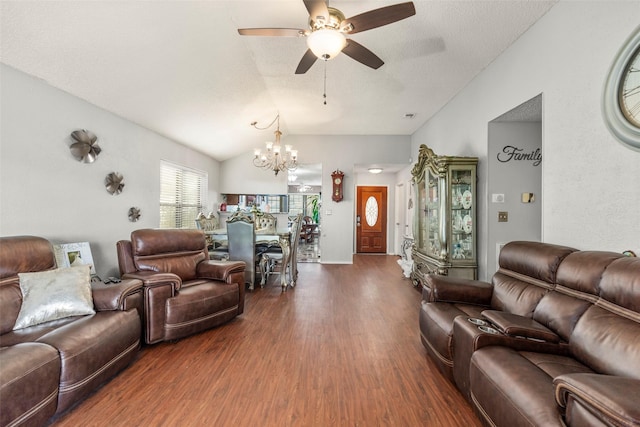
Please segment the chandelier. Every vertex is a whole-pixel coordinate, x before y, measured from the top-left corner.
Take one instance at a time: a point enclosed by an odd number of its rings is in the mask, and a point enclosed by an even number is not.
[[[279,128],[279,112],[275,119],[268,125],[262,128],[257,126],[257,122],[250,123],[255,129],[264,130],[270,128],[277,122],[277,128],[274,132],[275,136],[275,142],[266,142],[266,149],[264,152],[260,149],[255,149],[253,162],[255,166],[265,169],[272,170],[277,176],[280,171],[293,170],[297,169],[297,150],[293,150],[291,145],[285,145],[283,153],[280,140],[282,133]]]

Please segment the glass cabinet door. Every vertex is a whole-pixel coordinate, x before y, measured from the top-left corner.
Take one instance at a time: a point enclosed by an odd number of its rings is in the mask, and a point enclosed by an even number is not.
[[[440,190],[440,179],[437,175],[433,174],[431,170],[427,170],[425,180],[427,191],[426,203],[428,222],[428,239],[425,243],[425,247],[427,254],[435,257],[439,256],[441,248],[440,229],[441,231],[440,223],[442,216],[440,211],[441,195],[439,194]]]
[[[428,229],[429,229],[427,217],[427,191],[428,183],[422,180],[417,186],[417,208],[415,213],[417,220],[415,234],[418,249],[426,246],[428,242]]]
[[[451,199],[451,230],[450,259],[455,262],[457,260],[471,260],[475,259],[475,236],[473,219],[475,218],[475,200],[473,200],[474,189],[473,186],[475,174],[473,168],[452,168],[451,171],[450,201]]]

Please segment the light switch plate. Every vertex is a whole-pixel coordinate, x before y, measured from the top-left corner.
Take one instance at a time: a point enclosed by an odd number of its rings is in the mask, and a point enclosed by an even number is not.
[[[492,202],[495,203],[504,203],[505,197],[504,198],[504,194],[501,193],[497,194],[496,193],[492,194]]]
[[[521,198],[522,203],[532,203],[535,201],[535,197],[534,193],[522,193]]]

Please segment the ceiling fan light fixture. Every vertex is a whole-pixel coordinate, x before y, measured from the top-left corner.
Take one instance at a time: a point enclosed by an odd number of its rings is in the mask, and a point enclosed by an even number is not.
[[[307,44],[309,49],[319,58],[324,60],[328,60],[332,59],[339,54],[346,45],[346,38],[343,33],[334,29],[322,28],[311,33],[307,38]]]
[[[353,60],[373,69],[379,69],[385,62],[370,50],[351,39],[347,40],[346,36],[385,26],[410,17],[416,14],[415,7],[412,1],[407,1],[389,6],[380,7],[346,18],[343,12],[328,5],[329,0],[304,0],[303,3],[309,14],[308,29],[284,28],[238,28],[238,34],[245,36],[294,37],[306,37],[308,47],[295,70],[295,74],[305,74],[319,57],[325,61],[332,59],[342,51]]]

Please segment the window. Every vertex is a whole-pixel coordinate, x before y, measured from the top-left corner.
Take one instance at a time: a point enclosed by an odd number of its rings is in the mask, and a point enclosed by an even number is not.
[[[301,194],[291,193],[289,196],[289,215],[301,214],[305,214],[304,210],[305,202],[305,195]]]
[[[267,195],[262,197],[262,201],[268,205],[270,209],[269,212],[274,213],[289,212],[288,201],[288,197],[280,195]]]
[[[320,194],[309,194],[289,193],[289,214],[293,215],[301,213],[305,216],[310,216],[315,223],[319,222],[319,216]]]
[[[160,228],[196,228],[195,220],[199,212],[203,212],[206,202],[206,198],[208,177],[207,173],[189,168],[165,161],[161,161],[160,168]]]

